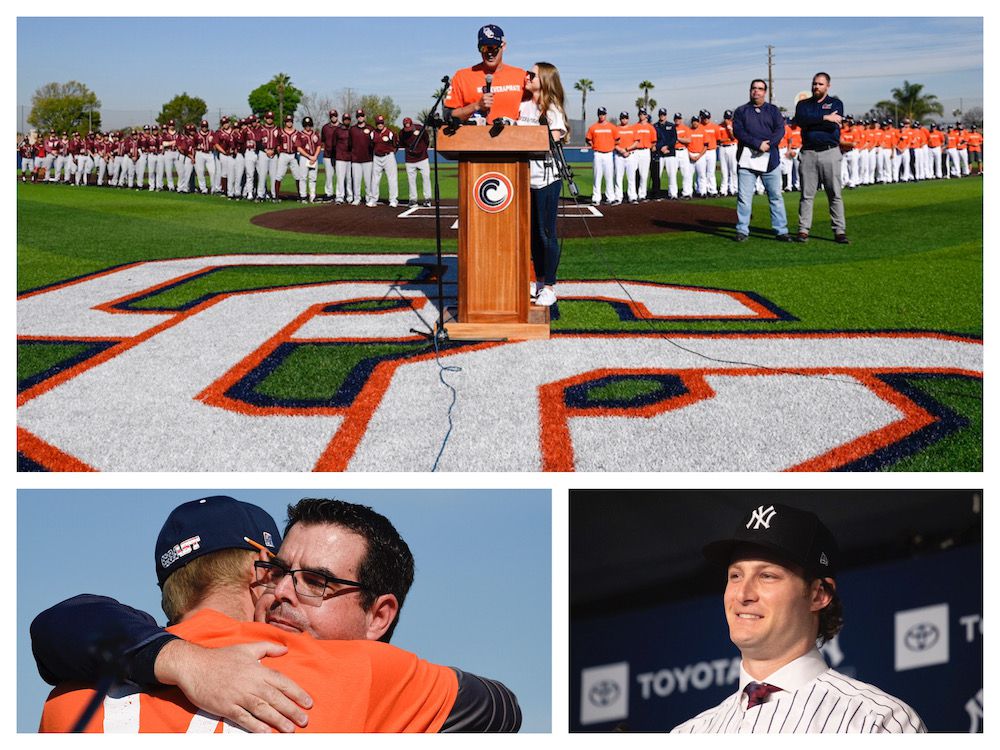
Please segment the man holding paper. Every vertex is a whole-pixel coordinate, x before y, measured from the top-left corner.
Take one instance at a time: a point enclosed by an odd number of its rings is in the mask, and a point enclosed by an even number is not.
[[[735,241],[740,242],[748,240],[753,197],[757,179],[761,178],[768,196],[772,227],[778,241],[788,242],[793,240],[788,234],[786,214],[782,192],[779,143],[784,135],[785,127],[784,118],[777,107],[765,101],[767,85],[762,79],[754,79],[750,86],[750,101],[736,109],[733,116],[733,132],[738,142],[737,155],[738,189],[737,220]]]

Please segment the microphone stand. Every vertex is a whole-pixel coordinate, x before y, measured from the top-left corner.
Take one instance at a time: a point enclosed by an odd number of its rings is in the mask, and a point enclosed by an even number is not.
[[[579,190],[574,180],[574,175],[565,158],[562,141],[555,141],[551,129],[546,128],[551,152],[559,176],[567,182],[571,194],[575,199],[579,194]],[[539,118],[539,125],[548,126],[548,117],[543,113]]]
[[[438,284],[437,296],[438,312],[438,321],[434,331],[426,332],[411,328],[410,332],[421,336],[430,341],[443,341],[447,339],[444,323],[445,304],[444,299],[444,276],[447,269],[443,262],[440,190],[438,162],[437,129],[446,124],[436,113],[449,87],[450,77],[444,76],[441,80],[443,85],[440,93],[422,124],[421,134],[406,148],[410,153],[414,152],[419,141],[427,132],[432,140],[428,143],[434,148],[434,159],[433,170],[436,241],[436,265],[434,269]],[[449,125],[452,133],[458,127],[454,122]],[[445,132],[450,132],[446,127]]]

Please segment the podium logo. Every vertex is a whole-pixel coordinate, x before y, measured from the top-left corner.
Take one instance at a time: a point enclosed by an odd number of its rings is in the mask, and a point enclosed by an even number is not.
[[[581,674],[581,708],[580,723],[584,725],[610,721],[628,719],[628,699],[629,667],[628,661],[584,669]]]
[[[895,616],[895,670],[901,671],[934,665],[949,663],[949,609],[947,603],[932,606],[897,612]]]
[[[499,213],[506,209],[513,201],[514,191],[512,184],[507,176],[498,172],[489,172],[482,175],[475,183],[473,189],[473,198],[477,206],[482,210],[488,213]]]

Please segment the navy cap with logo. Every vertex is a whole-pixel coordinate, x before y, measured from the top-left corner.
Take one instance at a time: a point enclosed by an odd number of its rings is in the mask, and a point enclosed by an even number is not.
[[[661,107],[658,111],[658,116],[665,116],[668,114],[666,109]]]
[[[599,115],[606,115],[608,110],[604,107],[599,107],[597,111],[598,116]]]
[[[182,504],[171,512],[160,531],[155,546],[155,562],[158,584],[161,588],[168,576],[193,560],[205,554],[231,548],[251,550],[256,548],[244,541],[246,537],[276,552],[281,543],[280,533],[272,517],[260,507],[224,495],[201,498]]]
[[[813,512],[774,503],[760,505],[747,513],[731,537],[710,543],[703,548],[703,554],[710,561],[723,566],[729,565],[737,548],[746,545],[759,547],[776,555],[780,560],[789,562],[802,568],[808,576],[824,578],[835,577],[839,555],[837,543],[829,530]]]
[[[503,31],[499,26],[492,24],[487,24],[480,28],[478,32],[478,46],[500,46],[504,41],[504,35]]]
[[[680,113],[676,113],[673,115],[673,119],[675,120],[679,119],[683,119],[683,115]]]
[[[627,119],[630,117],[628,112],[627,112],[622,111],[619,115],[619,119]]]
[[[734,114],[732,110],[726,110],[724,113],[724,119],[732,119]]]

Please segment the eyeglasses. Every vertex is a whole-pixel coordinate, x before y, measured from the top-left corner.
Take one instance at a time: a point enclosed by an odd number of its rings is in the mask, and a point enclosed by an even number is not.
[[[480,45],[478,48],[482,55],[493,55],[498,54],[500,49],[500,45]]]
[[[537,75],[535,72],[531,71],[527,71],[526,76],[529,81],[534,81]]]
[[[291,575],[294,589],[298,597],[311,606],[320,606],[325,598],[331,585],[338,585],[360,589],[365,587],[359,582],[333,577],[316,571],[301,569],[290,569],[276,562],[264,561],[255,561],[254,565],[257,583],[269,590],[275,589],[287,575]],[[330,596],[347,593],[348,588],[330,592]]]

